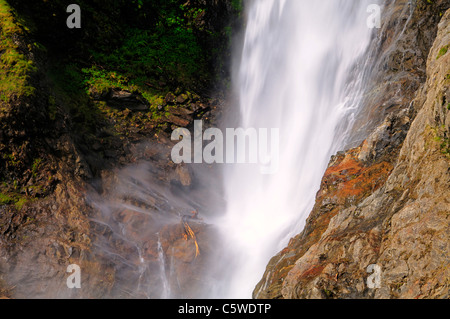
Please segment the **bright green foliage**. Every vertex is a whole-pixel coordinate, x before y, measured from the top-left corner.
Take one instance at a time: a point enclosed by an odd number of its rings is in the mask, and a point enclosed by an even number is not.
[[[3,205],[9,204],[14,202],[14,199],[9,196],[5,194],[0,193],[0,206]]]
[[[89,88],[93,88],[99,92],[103,92],[113,87],[118,87],[124,89],[129,89],[132,87],[128,86],[128,79],[114,71],[107,71],[97,68],[96,66],[86,69],[82,69],[82,73],[86,76],[83,82]]]
[[[210,75],[208,71],[204,52],[196,35],[201,29],[196,27],[195,22],[203,13],[203,9],[194,7],[188,8],[180,1],[165,1],[160,3],[158,8],[159,18],[154,24],[143,27],[129,26],[124,32],[122,43],[112,51],[108,48],[91,51],[93,60],[103,67],[100,71],[96,66],[82,71],[88,75],[87,83],[95,86],[99,91],[110,84],[114,84],[120,87],[137,86],[146,92],[146,87],[161,87],[161,83],[171,87],[181,86],[186,87],[193,86],[194,82],[206,81]],[[144,7],[147,2],[140,1],[139,5]]]
[[[198,0],[80,0],[76,3],[81,7],[82,29],[70,30],[65,27],[67,15],[66,10],[68,2],[64,0],[41,1],[31,0],[7,0],[11,5],[33,30],[31,37],[50,60],[49,76],[55,90],[60,92],[49,97],[48,108],[50,119],[56,119],[58,107],[62,105],[74,105],[71,109],[76,121],[87,121],[94,126],[96,119],[96,110],[86,102],[86,93],[103,93],[112,88],[118,88],[131,91],[137,91],[153,105],[160,104],[162,97],[170,91],[193,91],[199,93],[206,92],[217,83],[225,82],[228,78],[228,64],[231,38],[233,32],[232,15],[238,16],[242,8],[242,0],[230,0],[215,2]],[[4,81],[4,86],[23,82],[26,89],[27,78],[33,69],[33,64],[23,65],[27,60],[22,56],[16,56],[17,62],[9,62],[10,67],[17,66],[19,81]],[[7,102],[15,86],[1,90],[0,101]],[[65,95],[69,96],[72,102],[63,100]],[[9,7],[4,0],[0,0],[0,4],[7,6],[9,11]],[[21,28],[12,23],[18,33]]]
[[[0,206],[12,204],[19,210],[28,202],[31,200],[28,198],[19,194],[6,194],[0,193]]]
[[[21,36],[24,32],[24,27],[18,23],[11,8],[5,0],[0,0],[0,50],[1,54],[0,63],[0,98],[1,102],[8,102],[13,95],[23,95],[28,96],[34,93],[34,88],[28,83],[30,74],[36,70],[33,63],[24,56],[19,50],[14,40],[14,36]]]
[[[243,0],[232,0],[232,6],[235,11],[238,12],[242,11],[243,7]]]

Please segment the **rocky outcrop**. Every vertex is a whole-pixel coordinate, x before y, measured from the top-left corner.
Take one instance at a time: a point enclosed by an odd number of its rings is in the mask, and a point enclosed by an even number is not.
[[[426,61],[437,32],[437,26],[442,16],[449,7],[448,1],[443,0],[433,1],[425,1],[391,0],[385,1],[382,11],[382,20],[381,29],[376,32],[369,49],[369,55],[364,76],[367,86],[359,113],[356,117],[356,122],[354,126],[354,132],[350,147],[356,146],[374,130],[385,121],[388,115],[403,111],[410,103],[426,78]]]
[[[176,165],[170,161],[171,145],[164,133],[159,132],[159,139],[151,139],[135,147],[133,151],[134,164],[130,164],[125,168],[104,171],[98,183],[102,186],[96,191],[88,192],[89,204],[93,208],[90,218],[91,237],[93,245],[89,255],[104,265],[108,265],[114,270],[110,289],[101,296],[105,298],[191,298],[206,297],[213,280],[209,265],[212,260],[218,257],[217,229],[208,222],[208,215],[211,210],[207,202],[214,194],[215,189],[202,180],[203,175],[211,176],[215,172],[206,166],[203,174],[198,168],[185,165]],[[191,215],[195,209],[199,216]]]
[[[12,8],[3,0],[0,5],[2,39],[11,39],[11,47],[22,60],[22,64],[34,66],[23,77],[26,89],[5,95],[4,82],[0,88],[0,233],[0,295],[16,298],[61,298],[162,297],[158,294],[145,288],[161,285],[160,291],[164,291],[161,276],[166,271],[171,294],[175,296],[192,296],[207,280],[201,278],[214,241],[210,238],[215,230],[205,222],[195,221],[189,223],[199,247],[199,255],[195,257],[195,246],[193,237],[184,237],[185,230],[180,214],[189,213],[189,209],[198,209],[202,215],[201,187],[198,179],[189,167],[173,165],[170,160],[171,141],[170,134],[177,126],[189,127],[195,119],[205,119],[205,127],[219,116],[220,110],[218,102],[181,89],[173,93],[174,101],[156,101],[160,107],[152,108],[139,92],[132,92],[114,87],[107,88],[104,93],[88,95],[82,89],[73,94],[62,86],[65,82],[55,74],[48,53],[33,44],[33,37],[28,28],[20,26]],[[149,162],[153,164],[145,172],[155,187],[140,198],[117,190],[117,178],[125,165],[138,166]],[[82,289],[67,289],[67,267],[72,264],[80,265],[82,272]],[[118,205],[105,213],[99,206],[106,200]],[[158,187],[174,197],[173,204],[157,194]],[[1,73],[12,74],[10,66],[2,63],[0,67]],[[191,199],[187,200],[184,190],[195,188]],[[144,268],[140,258],[144,258],[148,263]],[[161,207],[167,212],[166,216],[160,211]],[[148,211],[142,212],[145,203]],[[163,263],[168,266],[161,270]]]
[[[450,122],[448,97],[450,93],[449,87],[450,56],[445,49],[450,44],[450,11],[446,11],[440,23],[438,33],[427,59],[427,79],[411,102],[412,109],[405,108],[395,115],[389,115],[385,121],[361,146],[333,158],[323,179],[316,203],[303,232],[291,240],[288,246],[270,261],[263,279],[254,290],[254,297],[259,298],[449,298],[449,261],[450,161],[448,143]],[[375,269],[380,280],[376,285],[368,285]]]

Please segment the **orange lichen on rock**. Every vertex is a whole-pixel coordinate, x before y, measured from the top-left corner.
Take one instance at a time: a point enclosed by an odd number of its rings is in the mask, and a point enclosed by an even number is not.
[[[324,268],[324,266],[313,266],[313,267],[302,273],[300,278],[298,279],[307,279],[314,278],[321,274],[323,272]]]
[[[393,168],[392,164],[385,162],[376,163],[371,165],[367,165],[359,160],[358,156],[361,150],[361,147],[349,151],[344,155],[340,155],[336,156],[333,162],[328,168],[322,182],[321,188],[318,194],[318,200],[325,196],[329,198],[332,197],[336,199],[338,204],[344,204],[350,201],[357,200],[369,193],[373,192],[380,187],[389,175]]]
[[[279,298],[284,279],[291,271],[296,261],[302,256],[315,244],[319,241],[329,226],[331,219],[344,209],[367,197],[383,185],[393,169],[393,165],[386,161],[367,163],[358,159],[363,148],[364,143],[360,146],[333,157],[323,178],[320,189],[317,194],[316,203],[307,221],[304,232],[291,239],[287,247],[271,260],[269,264],[272,271],[266,273],[266,283],[262,282],[258,285],[267,284],[266,297]],[[320,264],[297,273],[297,281],[307,281],[321,275],[323,268]]]

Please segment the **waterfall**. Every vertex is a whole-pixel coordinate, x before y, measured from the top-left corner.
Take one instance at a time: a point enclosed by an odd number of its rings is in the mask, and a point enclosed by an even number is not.
[[[160,267],[160,274],[162,283],[163,291],[161,295],[161,299],[166,299],[170,298],[170,287],[166,272],[166,266],[165,257],[161,242],[160,234],[159,233],[157,234],[158,238],[157,246],[158,252],[158,260]]]
[[[360,104],[365,82],[365,57],[370,43],[372,31],[367,22],[371,14],[366,9],[377,0],[323,0],[319,1],[299,0],[253,0],[248,5],[246,27],[240,61],[239,71],[234,80],[239,100],[239,117],[233,120],[243,128],[276,128],[280,130],[279,157],[279,170],[273,175],[264,175],[250,165],[229,165],[224,168],[224,187],[227,206],[225,215],[219,223],[222,227],[223,239],[231,254],[226,266],[229,273],[222,297],[249,298],[255,286],[260,279],[270,258],[287,245],[289,239],[301,231],[314,204],[316,195],[331,155],[344,148],[354,117]]]

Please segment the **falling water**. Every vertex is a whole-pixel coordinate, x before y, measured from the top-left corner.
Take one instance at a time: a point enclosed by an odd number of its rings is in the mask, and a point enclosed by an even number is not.
[[[160,267],[160,274],[162,283],[163,291],[161,295],[161,299],[166,299],[170,298],[170,287],[166,272],[166,266],[164,250],[163,250],[161,242],[160,234],[159,233],[157,234],[158,238],[157,244],[158,254],[158,259]]]
[[[344,147],[346,139],[361,98],[364,80],[365,56],[372,34],[367,22],[370,15],[367,11],[368,5],[378,2],[373,0],[323,0],[319,1],[301,0],[256,0],[249,3],[247,23],[239,71],[235,82],[240,100],[239,125],[244,128],[280,128],[279,171],[272,175],[262,175],[260,171],[247,165],[234,165],[225,167],[225,198],[227,202],[227,214],[221,222],[224,239],[231,251],[233,263],[227,264],[230,274],[222,295],[233,298],[249,298],[255,286],[260,279],[270,258],[285,246],[291,237],[302,230],[306,218],[312,209],[321,180],[331,155]]]

